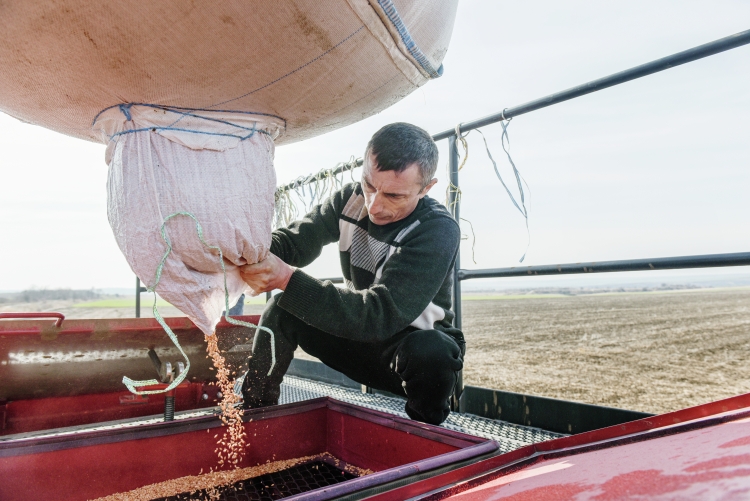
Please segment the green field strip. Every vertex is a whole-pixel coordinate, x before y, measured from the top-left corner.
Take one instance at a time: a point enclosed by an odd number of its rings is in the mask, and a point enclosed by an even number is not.
[[[114,298],[112,299],[105,299],[80,303],[73,305],[74,308],[135,308],[135,298],[121,298],[123,299]],[[153,305],[153,300],[150,298],[143,298],[141,302],[141,308],[150,307]],[[159,299],[157,302],[157,307],[171,307],[171,304],[163,300]]]
[[[244,304],[251,305],[262,305],[266,303],[265,293],[260,295],[255,297],[251,297],[246,295],[246,298]]]
[[[135,308],[135,298],[108,298],[80,303],[73,305],[76,308]],[[265,296],[261,295],[256,297],[247,297],[244,304],[251,305],[262,305],[266,303]],[[153,304],[153,297],[142,297],[141,304],[141,308],[150,308]],[[172,305],[162,299],[157,299],[157,307],[171,307]]]

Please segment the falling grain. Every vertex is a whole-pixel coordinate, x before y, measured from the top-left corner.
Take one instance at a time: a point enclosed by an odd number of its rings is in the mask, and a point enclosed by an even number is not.
[[[230,374],[225,361],[218,347],[216,334],[206,337],[208,355],[212,360],[216,370],[217,382],[222,398],[219,405],[221,412],[220,420],[226,428],[223,437],[219,439],[217,451],[219,466],[230,465],[236,467],[245,456],[245,433],[242,420],[243,410],[236,406],[242,398],[234,393],[234,380],[230,378]]]

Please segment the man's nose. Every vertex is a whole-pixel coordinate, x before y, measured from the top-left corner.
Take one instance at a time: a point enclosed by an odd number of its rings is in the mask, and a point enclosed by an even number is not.
[[[368,208],[369,213],[375,216],[382,211],[383,207],[382,200],[382,196],[377,193],[372,196],[370,205]]]

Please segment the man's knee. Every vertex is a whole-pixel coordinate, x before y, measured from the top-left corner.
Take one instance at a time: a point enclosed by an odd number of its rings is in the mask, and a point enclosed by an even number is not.
[[[394,354],[393,367],[395,371],[401,375],[411,376],[414,371],[430,372],[457,371],[461,370],[463,366],[463,355],[461,349],[455,340],[446,334],[436,330],[423,330],[410,333],[403,341]]]
[[[407,397],[406,411],[412,418],[434,424],[440,424],[449,414],[449,400],[454,390],[457,380],[457,373],[463,368],[463,355],[460,347],[450,336],[435,330],[415,331],[407,336],[396,351],[392,363],[395,371],[403,381],[402,385]]]

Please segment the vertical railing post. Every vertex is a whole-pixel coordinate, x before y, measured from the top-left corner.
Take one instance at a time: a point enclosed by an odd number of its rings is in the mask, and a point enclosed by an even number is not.
[[[135,317],[140,319],[141,315],[141,290],[140,279],[136,276],[136,286],[135,290],[136,294],[135,301]]]
[[[135,317],[140,319],[141,315],[141,293],[149,291],[146,288],[141,286],[140,278],[136,277],[136,286],[135,293],[136,291],[135,306]]]
[[[449,211],[460,225],[460,210],[459,169],[459,156],[457,146],[457,136],[454,134],[448,138],[449,172],[450,177],[449,198]],[[460,248],[456,255],[453,276],[453,309],[455,316],[453,325],[460,330],[462,325],[461,316],[461,283],[459,279],[460,261]],[[463,382],[462,371],[459,371],[457,384],[451,402],[452,411],[459,411],[459,401],[463,388]]]

